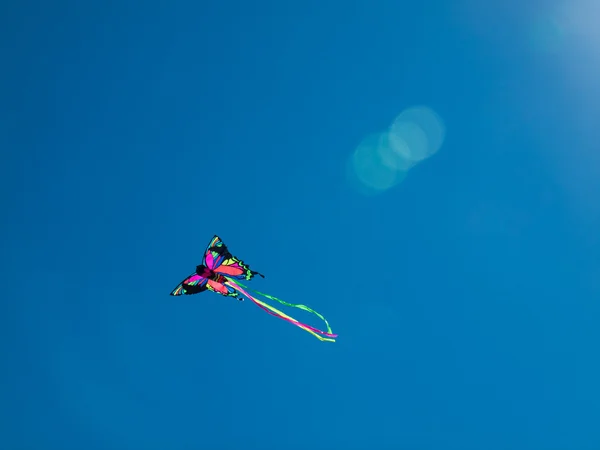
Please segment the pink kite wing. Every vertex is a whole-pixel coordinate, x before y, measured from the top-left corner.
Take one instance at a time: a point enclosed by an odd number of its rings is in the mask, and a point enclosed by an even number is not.
[[[214,269],[214,272],[228,277],[237,278],[241,276],[245,279],[246,268],[244,268],[234,259],[232,258],[225,261],[216,269]]]
[[[207,285],[208,279],[199,275],[195,272],[180,283],[169,295],[175,296],[184,295],[189,295],[201,292],[207,290]]]
[[[209,244],[204,256],[204,265],[215,273],[239,280],[249,280],[255,275],[259,275],[263,277],[263,275],[251,270],[248,265],[238,258],[232,255],[222,240],[216,234]]]
[[[229,258],[231,255],[222,240],[216,235],[211,239],[211,240],[206,249],[203,262],[206,267],[213,271],[221,265],[225,259]]]
[[[209,279],[206,285],[206,288],[211,291],[220,294],[224,296],[239,297],[238,292],[232,287],[225,284],[227,280],[222,276],[217,276],[216,279]]]

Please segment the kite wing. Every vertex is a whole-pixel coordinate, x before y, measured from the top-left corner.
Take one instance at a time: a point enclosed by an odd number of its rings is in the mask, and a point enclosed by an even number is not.
[[[210,242],[207,247],[204,253],[203,261],[203,265],[212,271],[219,267],[227,258],[231,257],[231,254],[221,239],[216,235],[215,235]]]
[[[208,289],[208,279],[194,272],[180,283],[169,295],[176,296],[183,294],[188,295],[199,293],[204,291]]]
[[[251,270],[248,265],[241,260],[230,253],[227,247],[219,237],[215,235],[209,244],[204,256],[204,265],[217,274],[222,275],[226,277],[241,280],[249,280],[255,275],[259,275],[265,277],[261,274]]]
[[[209,290],[227,297],[236,297],[241,300],[239,293],[233,287],[226,284],[227,280],[224,276],[220,275],[215,275],[215,277],[208,280],[206,287]]]

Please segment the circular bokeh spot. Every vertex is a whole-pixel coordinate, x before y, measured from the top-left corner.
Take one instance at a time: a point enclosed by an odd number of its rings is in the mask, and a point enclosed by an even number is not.
[[[350,160],[349,165],[351,178],[359,183],[359,190],[364,193],[375,193],[384,191],[392,187],[400,182],[405,178],[407,170],[410,166],[410,162],[405,160],[399,155],[391,149],[388,132],[373,134],[364,139],[357,147]]]
[[[417,106],[405,110],[396,117],[389,130],[389,139],[390,147],[401,159],[412,162],[413,164],[428,158],[437,152],[442,145],[445,138],[445,127],[441,118],[430,108],[423,106]]]

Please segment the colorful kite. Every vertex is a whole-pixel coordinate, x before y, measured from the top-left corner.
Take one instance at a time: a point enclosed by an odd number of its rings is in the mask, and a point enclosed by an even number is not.
[[[249,266],[231,254],[221,239],[215,235],[209,244],[204,254],[203,263],[196,267],[196,271],[181,282],[170,294],[174,296],[196,294],[208,290],[218,293],[224,296],[230,296],[242,301],[245,296],[266,312],[289,322],[310,333],[322,341],[334,342],[337,335],[333,333],[326,319],[320,314],[305,305],[291,304],[272,296],[248,288],[239,280],[250,280],[256,275],[265,276],[257,272],[250,270]],[[252,296],[248,291],[287,306],[298,308],[315,314],[325,322],[328,332],[322,331],[302,323]]]

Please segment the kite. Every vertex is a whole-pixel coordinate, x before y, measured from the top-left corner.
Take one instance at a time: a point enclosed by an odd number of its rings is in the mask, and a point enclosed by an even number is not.
[[[310,333],[322,341],[334,342],[337,335],[333,334],[328,322],[322,315],[305,305],[289,303],[270,295],[255,291],[242,284],[241,280],[251,280],[255,275],[264,276],[258,272],[250,270],[249,266],[231,254],[221,238],[215,235],[210,242],[204,254],[202,265],[198,265],[195,271],[181,282],[169,295],[175,296],[196,294],[208,290],[229,297],[233,297],[241,301],[246,297],[269,314],[287,321]],[[327,332],[318,329],[298,321],[251,295],[248,291],[289,307],[294,307],[314,314],[324,321],[327,327]]]

